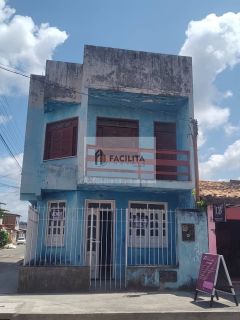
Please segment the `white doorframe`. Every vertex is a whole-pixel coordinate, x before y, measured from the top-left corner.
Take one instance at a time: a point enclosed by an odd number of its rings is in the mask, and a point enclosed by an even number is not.
[[[115,276],[115,269],[114,267],[115,263],[114,258],[115,260],[115,227],[116,227],[115,223],[116,219],[115,206],[115,200],[104,200],[86,199],[85,202],[85,245],[86,259],[86,263],[87,265],[91,265],[91,277],[94,278],[98,278],[99,276],[99,269],[98,267],[96,271],[96,265],[93,265],[89,263],[87,256],[88,256],[87,245],[87,232],[88,224],[87,226],[88,220],[88,207],[89,203],[96,203],[100,205],[102,203],[107,204],[111,204],[112,220],[112,250],[111,254],[112,266],[112,278],[116,277]],[[97,223],[96,225],[97,227],[96,234],[97,240],[96,239],[97,246],[96,244],[96,249],[99,247],[100,240],[97,238],[99,237],[100,225],[99,220],[100,222],[99,216],[100,218],[99,212],[100,214],[100,208],[96,208],[98,212],[94,212],[98,215],[97,219]],[[99,258],[100,257],[96,257],[95,262],[98,262]],[[98,250],[95,251],[98,251],[97,255],[98,254],[100,254]]]

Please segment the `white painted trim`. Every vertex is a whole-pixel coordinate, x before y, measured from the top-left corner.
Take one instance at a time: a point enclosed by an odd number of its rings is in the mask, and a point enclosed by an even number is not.
[[[58,203],[62,202],[65,203],[65,211],[64,222],[65,220],[64,228],[64,232],[62,236],[63,236],[62,244],[61,245],[59,244],[55,245],[55,247],[64,247],[65,238],[66,230],[66,220],[67,204],[67,200],[50,200],[48,201],[47,202],[47,216],[45,228],[45,243],[46,247],[52,247],[52,244],[49,245],[48,238],[48,230],[49,226],[48,226],[50,215],[49,216],[50,211],[49,211],[51,203]]]
[[[87,252],[87,214],[88,204],[91,203],[97,203],[99,204],[104,203],[111,204],[111,211],[113,212],[112,227],[112,265],[115,266],[115,235],[116,219],[116,215],[115,200],[109,200],[85,199],[85,210],[84,216],[85,224],[84,228],[85,232],[85,240],[84,238],[85,244],[84,246],[85,250],[85,264],[87,261],[86,262]],[[113,280],[115,277],[115,269],[113,266],[112,275]]]
[[[163,241],[163,243],[161,245],[161,248],[168,248],[169,244],[168,237],[169,230],[168,215],[168,203],[166,202],[145,201],[137,201],[131,200],[129,201],[128,202],[128,212],[130,215],[131,205],[131,204],[135,203],[140,204],[147,204],[147,206],[150,204],[162,205],[166,208],[164,210],[166,213],[166,222],[165,222],[167,227],[166,229],[165,242]],[[142,247],[143,249],[150,248],[156,248],[151,246],[149,240],[148,242],[149,246],[145,247],[144,246]],[[126,232],[129,236],[129,220],[127,223],[127,228]],[[138,246],[133,246],[133,242],[131,240],[131,246],[132,244],[133,248],[138,248]],[[164,243],[165,243],[164,247],[163,244]],[[162,241],[163,239],[163,237],[162,236]],[[159,244],[159,239],[158,242]],[[171,224],[170,225],[171,227]]]

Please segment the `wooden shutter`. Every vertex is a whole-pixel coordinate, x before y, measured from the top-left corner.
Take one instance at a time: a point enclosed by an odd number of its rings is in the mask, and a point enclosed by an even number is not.
[[[156,151],[167,150],[176,150],[176,123],[155,122],[155,126],[154,130],[155,132],[156,146]],[[177,170],[176,166],[156,165],[156,171],[159,172],[173,172],[173,173],[177,172]],[[156,173],[156,179],[159,180],[177,180],[177,175],[175,174],[171,175],[163,174]],[[156,160],[161,159],[177,160],[176,159],[176,155],[162,154],[158,154],[157,152],[156,156]]]
[[[72,119],[69,119],[52,123],[47,124],[45,142],[45,147],[44,158],[45,160],[66,157],[73,156],[77,154],[77,135],[78,121],[77,117]]]
[[[123,148],[138,148],[139,126],[139,122],[136,120],[121,119],[105,118],[97,118],[97,144],[103,147],[118,148],[116,147]],[[104,142],[104,138],[109,138],[111,137],[117,139],[106,139]]]

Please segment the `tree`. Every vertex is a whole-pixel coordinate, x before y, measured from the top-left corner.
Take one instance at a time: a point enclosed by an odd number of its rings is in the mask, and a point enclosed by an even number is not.
[[[0,202],[0,219],[4,217],[5,214],[9,212],[8,210],[1,208],[1,205],[7,205],[4,203]]]
[[[3,230],[0,230],[0,248],[5,246],[9,241],[9,239],[7,231]]]

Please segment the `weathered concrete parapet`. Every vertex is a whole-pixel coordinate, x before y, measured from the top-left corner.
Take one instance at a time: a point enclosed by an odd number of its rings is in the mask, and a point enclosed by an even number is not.
[[[52,101],[67,103],[72,103],[79,104],[81,101],[81,94],[80,94],[82,83],[82,64],[73,63],[56,61],[52,61],[48,60],[46,63],[45,92],[44,90],[44,100],[45,106],[49,101],[54,102]]]
[[[86,45],[84,49],[84,62],[83,66],[84,78],[84,85],[97,88],[115,88],[119,90],[126,88],[129,89],[133,88],[145,91],[149,93],[173,95],[179,95],[188,96],[192,95],[192,62],[191,57],[144,52],[93,46]]]
[[[28,266],[30,267],[24,266],[19,268],[19,272],[18,293],[47,293],[54,292],[58,293],[71,292],[85,292],[89,290],[89,285],[90,281],[89,277],[90,273],[89,271],[89,267],[59,266]]]

